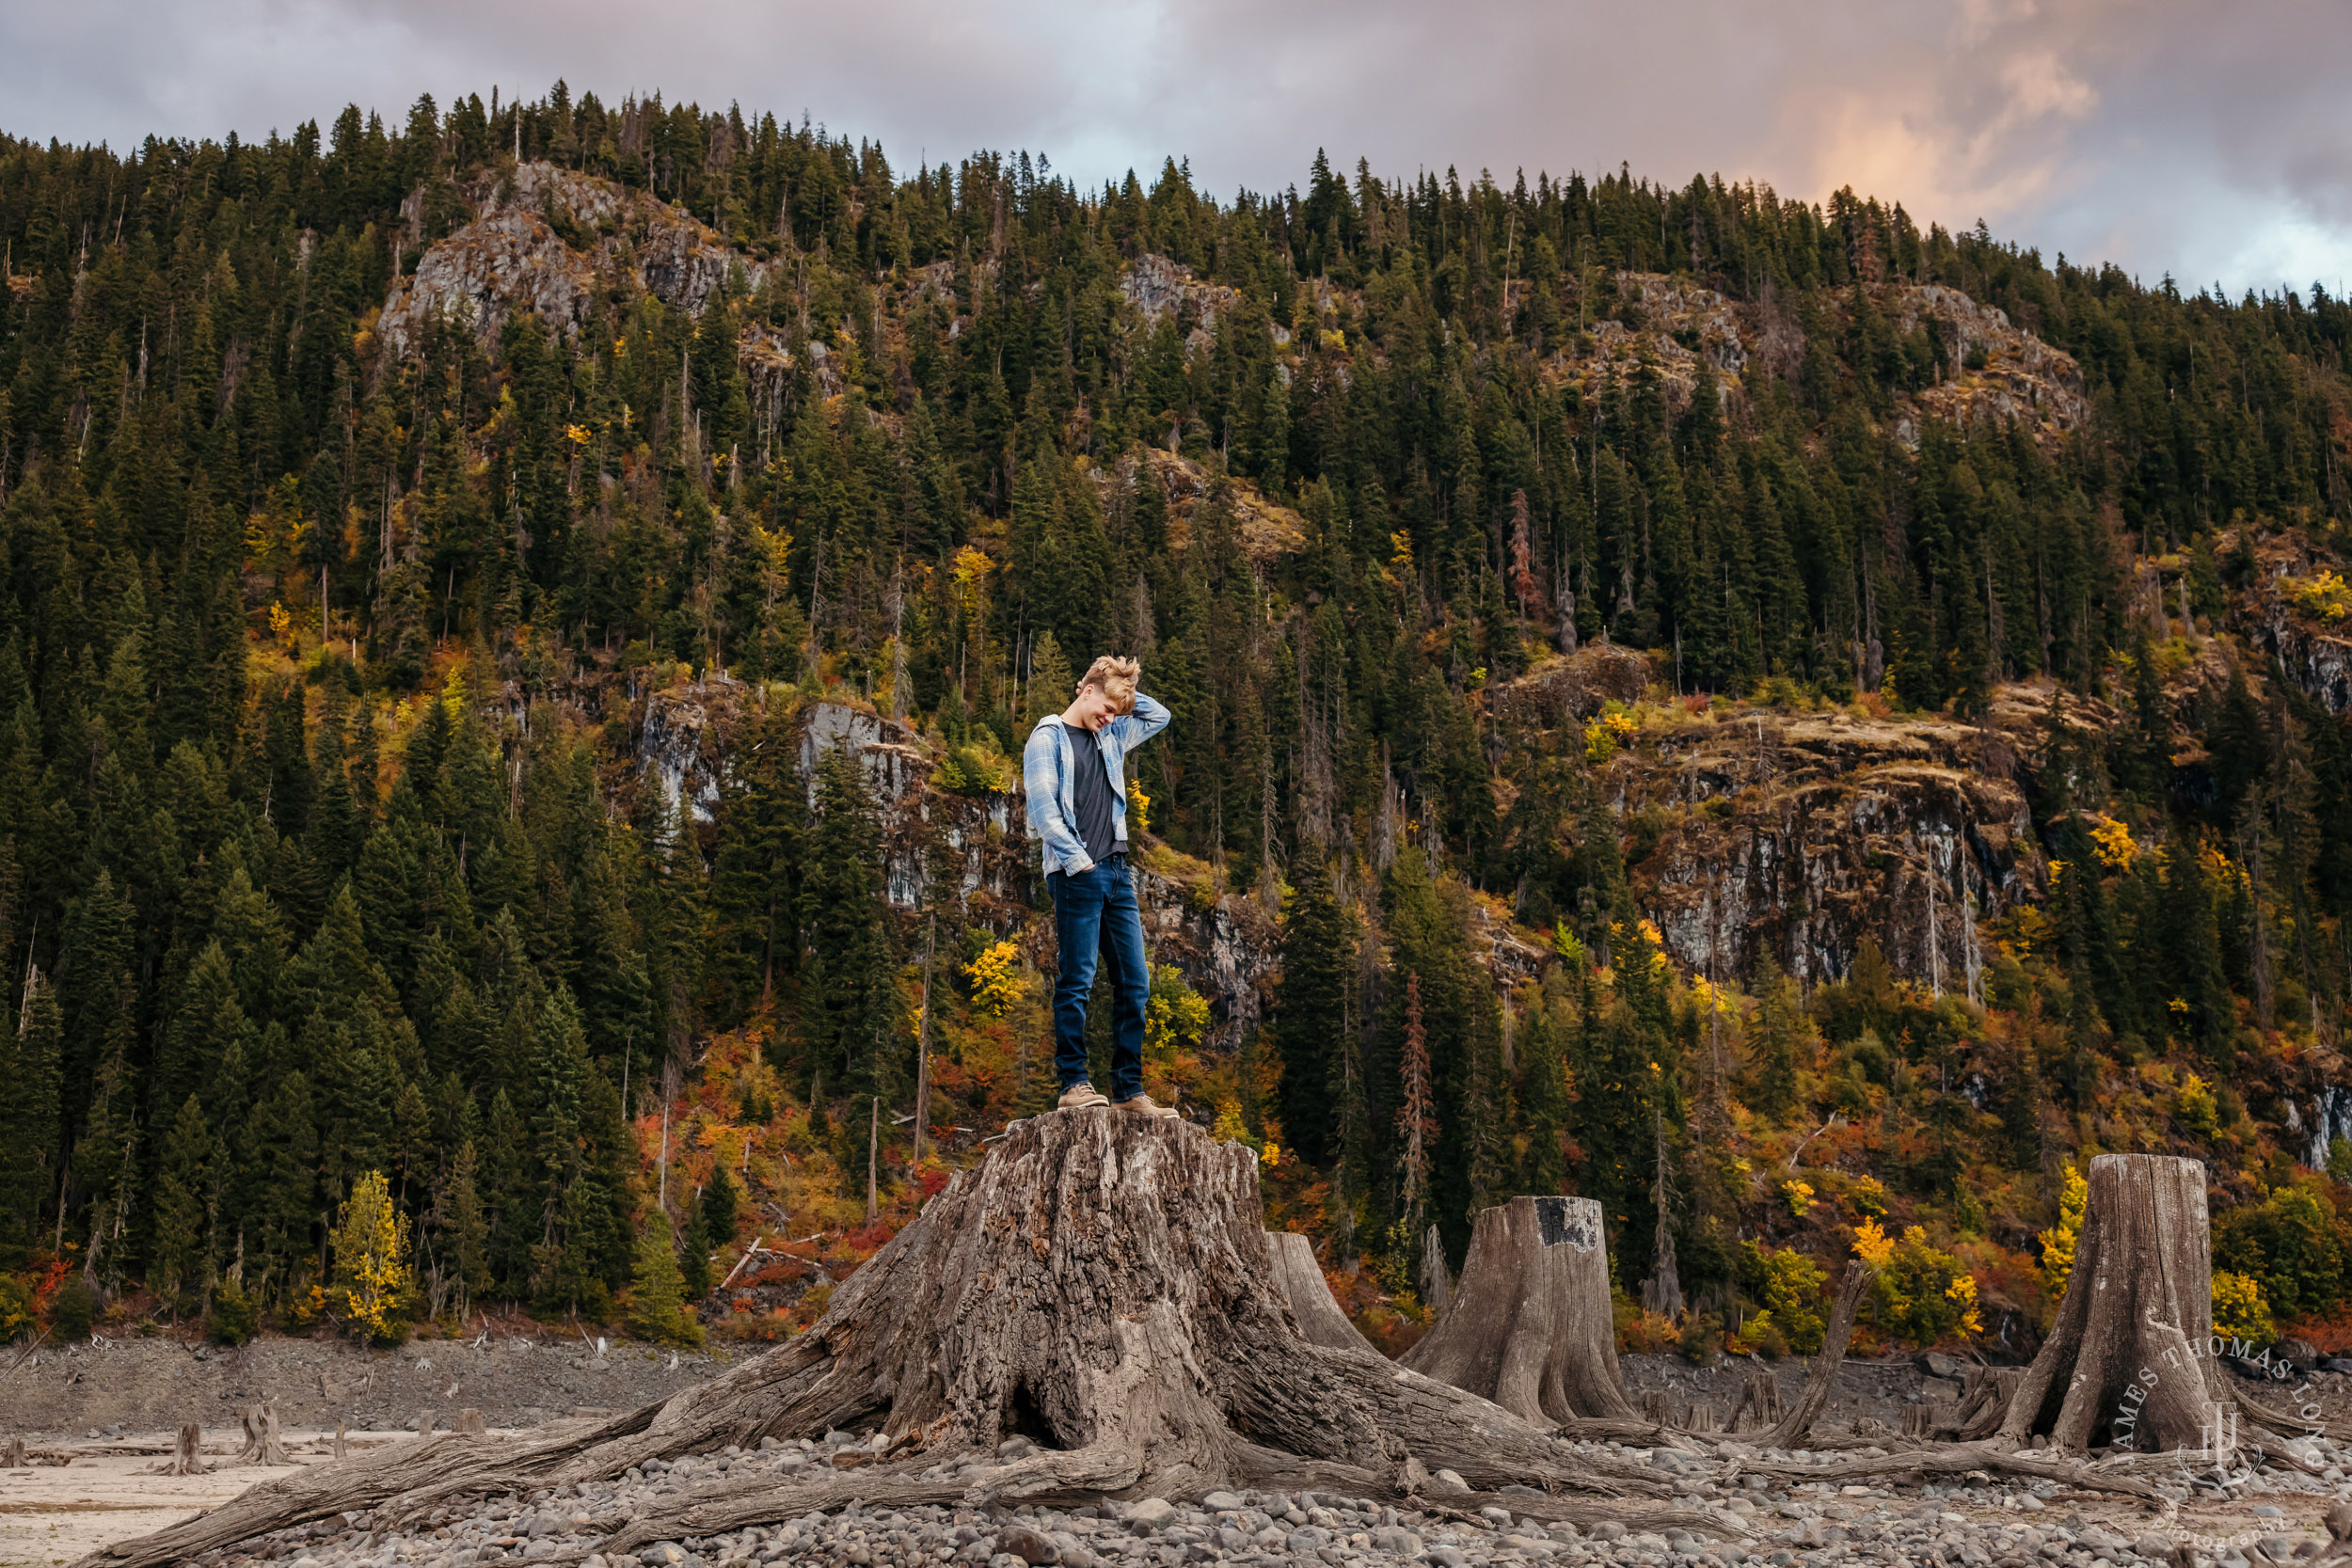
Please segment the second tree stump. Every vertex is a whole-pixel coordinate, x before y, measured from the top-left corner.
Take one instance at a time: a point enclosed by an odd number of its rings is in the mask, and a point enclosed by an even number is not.
[[[1478,1214],[1462,1273],[1448,1308],[1432,1330],[1401,1359],[1408,1369],[1489,1399],[1527,1419],[1565,1423],[1580,1418],[1636,1419],[1618,1366],[1601,1209],[1592,1198],[1522,1196]]]

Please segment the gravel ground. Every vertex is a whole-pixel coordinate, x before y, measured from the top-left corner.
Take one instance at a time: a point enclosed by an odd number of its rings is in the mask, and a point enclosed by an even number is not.
[[[2226,1476],[2167,1464],[2140,1472],[2169,1491],[2167,1506],[1981,1473],[1938,1486],[1863,1486],[1756,1476],[1756,1464],[1816,1459],[1701,1438],[1690,1453],[1607,1446],[1674,1478],[1678,1506],[1717,1517],[1720,1530],[1697,1535],[1544,1524],[1499,1506],[1403,1510],[1333,1496],[1244,1493],[1056,1510],[976,1507],[843,1510],[715,1538],[667,1542],[607,1561],[601,1548],[648,1504],[719,1481],[825,1471],[835,1449],[869,1445],[872,1434],[830,1433],[822,1443],[764,1443],[760,1450],[649,1464],[608,1483],[467,1503],[398,1527],[360,1513],[329,1519],[202,1559],[203,1568],[475,1568],[546,1560],[589,1568],[765,1568],[765,1564],[1142,1567],[1212,1561],[1349,1564],[1522,1562],[1802,1568],[1895,1563],[1950,1568],[2132,1568],[2137,1562],[2248,1568],[2319,1551],[2328,1508],[2352,1498],[2346,1449],[2319,1444],[2320,1478],[2272,1470]],[[0,1473],[0,1564],[56,1563],[215,1503],[271,1473],[234,1465],[234,1412],[260,1398],[276,1402],[299,1464],[323,1461],[338,1420],[366,1448],[391,1441],[425,1409],[444,1427],[467,1406],[515,1434],[574,1415],[631,1408],[717,1374],[728,1358],[517,1336],[369,1353],[325,1341],[269,1339],[229,1353],[159,1338],[48,1352],[0,1381],[0,1433],[25,1435],[40,1469]],[[1855,1421],[1899,1426],[1905,1405],[1958,1391],[1923,1360],[1848,1361],[1823,1426],[1833,1433]],[[1729,1406],[1752,1362],[1697,1369],[1672,1357],[1624,1357],[1628,1386]],[[174,1423],[192,1418],[210,1427],[215,1473],[185,1487],[151,1476]],[[2332,1414],[2349,1402],[2343,1377],[2312,1376]],[[1788,1362],[1776,1369],[1791,1399],[1805,1369]]]
[[[193,1420],[209,1427],[234,1425],[240,1410],[256,1402],[273,1402],[286,1428],[412,1429],[421,1411],[433,1410],[445,1429],[461,1408],[479,1409],[489,1426],[533,1426],[570,1416],[630,1410],[717,1376],[729,1363],[724,1354],[678,1354],[644,1345],[607,1342],[600,1354],[592,1340],[492,1331],[477,1340],[420,1340],[397,1350],[371,1352],[345,1342],[270,1337],[233,1350],[167,1337],[122,1338],[39,1351],[0,1379],[0,1436],[18,1433],[33,1443],[151,1432]]]
[[[2317,1555],[2328,1539],[2328,1512],[2345,1501],[2347,1451],[2321,1443],[2312,1453],[2329,1467],[2326,1478],[2269,1471],[2230,1477],[2164,1465],[2138,1472],[2169,1492],[2167,1505],[1977,1474],[1949,1486],[1894,1488],[1771,1478],[1740,1470],[1757,1462],[1827,1463],[1831,1456],[1709,1442],[1688,1453],[1606,1445],[1619,1457],[1645,1461],[1677,1481],[1677,1503],[1718,1519],[1715,1532],[1651,1534],[1604,1521],[1581,1529],[1515,1514],[1503,1498],[1476,1510],[1405,1509],[1318,1493],[1212,1493],[1198,1501],[1152,1498],[1069,1509],[959,1507],[845,1509],[720,1536],[664,1542],[608,1560],[600,1546],[651,1502],[719,1481],[829,1471],[834,1450],[881,1445],[878,1435],[831,1433],[822,1444],[763,1442],[758,1451],[648,1464],[615,1480],[437,1511],[405,1528],[380,1528],[369,1514],[345,1515],[199,1559],[199,1568],[290,1563],[293,1568],[463,1568],[548,1560],[589,1568],[710,1568],[854,1565],[1162,1568],[1199,1562],[1333,1564],[1535,1562],[1827,1568],[1833,1564],[1933,1564],[1937,1568],[2130,1568],[2199,1562],[2240,1568]],[[998,1454],[1016,1458],[1028,1445],[1015,1437]],[[2352,1532],[2352,1507],[2338,1521]]]

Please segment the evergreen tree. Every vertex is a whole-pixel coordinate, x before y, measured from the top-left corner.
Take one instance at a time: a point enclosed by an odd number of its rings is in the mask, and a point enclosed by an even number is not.
[[[63,1145],[62,1063],[65,1053],[62,1013],[55,989],[35,973],[30,978],[12,1034],[0,1046],[0,1256],[21,1260],[39,1237],[57,1197]]]
[[[1282,928],[1280,986],[1271,1032],[1282,1069],[1279,1098],[1282,1123],[1289,1143],[1313,1164],[1324,1164],[1341,1153],[1339,1132],[1350,1097],[1362,1094],[1349,1069],[1354,1041],[1352,1000],[1356,982],[1355,917],[1334,895],[1327,863],[1320,856],[1305,859],[1294,869],[1295,889]]]
[[[641,1227],[636,1240],[631,1281],[630,1329],[642,1338],[654,1342],[679,1345],[700,1344],[702,1337],[700,1325],[682,1303],[683,1291],[677,1253],[666,1221],[657,1214]]]
[[[213,1150],[213,1139],[199,1100],[192,1092],[184,1101],[165,1141],[154,1203],[154,1243],[150,1255],[151,1278],[158,1294],[186,1309],[186,1303],[209,1284],[213,1238],[208,1164]]]
[[[802,878],[803,979],[800,1022],[808,1055],[804,1069],[812,1085],[830,1084],[851,1094],[897,1098],[911,1052],[898,1022],[901,1006],[882,892],[882,837],[878,816],[860,764],[845,747],[828,751],[818,768],[818,806]]]
[[[1797,1108],[1798,1072],[1809,1053],[1807,1045],[1810,1025],[1799,1006],[1792,983],[1768,958],[1760,961],[1756,983],[1760,1005],[1747,1039],[1750,1086],[1747,1098],[1752,1108],[1773,1121],[1784,1121]]]

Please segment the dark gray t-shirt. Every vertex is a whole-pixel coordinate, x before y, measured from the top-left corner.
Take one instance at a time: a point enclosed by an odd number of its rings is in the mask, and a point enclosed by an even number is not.
[[[1072,748],[1073,800],[1076,819],[1073,826],[1091,861],[1100,862],[1125,847],[1116,837],[1112,793],[1096,735],[1076,725],[1064,725]]]

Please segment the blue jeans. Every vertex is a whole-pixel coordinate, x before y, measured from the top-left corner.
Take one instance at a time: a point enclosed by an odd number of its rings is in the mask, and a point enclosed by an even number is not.
[[[1053,872],[1046,878],[1055,904],[1059,969],[1053,995],[1058,1085],[1064,1090],[1089,1078],[1085,1022],[1099,957],[1107,966],[1113,990],[1112,1015],[1113,1054],[1109,1098],[1119,1102],[1142,1093],[1142,1048],[1150,984],[1138,908],[1124,855],[1114,855],[1078,874]]]

